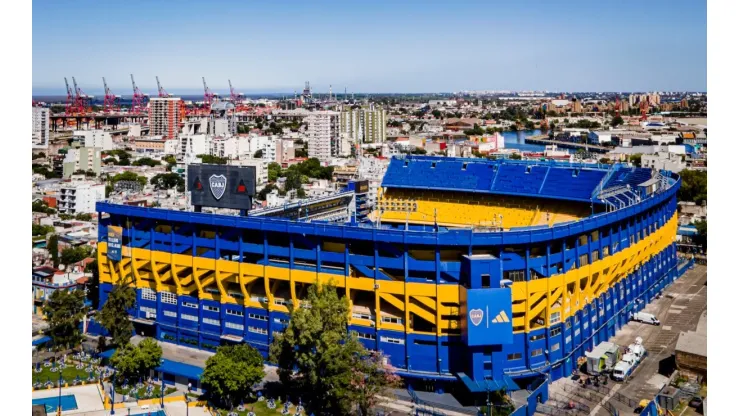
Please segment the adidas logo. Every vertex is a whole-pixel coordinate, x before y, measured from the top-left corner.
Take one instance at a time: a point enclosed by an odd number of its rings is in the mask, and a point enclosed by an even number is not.
[[[510,321],[506,313],[502,310],[492,321],[492,323],[506,323],[510,322]]]

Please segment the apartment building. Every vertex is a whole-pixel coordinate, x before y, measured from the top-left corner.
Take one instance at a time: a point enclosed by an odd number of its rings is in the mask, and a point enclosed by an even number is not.
[[[339,112],[331,111],[317,111],[312,113],[306,118],[308,125],[307,133],[308,147],[308,156],[311,158],[316,158],[323,162],[328,162],[332,156],[337,154],[340,146],[339,131]]]
[[[73,214],[84,213],[95,213],[95,206],[96,202],[101,201],[105,199],[105,185],[86,182],[70,182],[61,186],[57,205],[59,213]]]
[[[160,135],[168,139],[176,138],[180,127],[182,101],[180,98],[172,97],[166,98],[160,97],[150,98],[149,113],[150,135]]]
[[[175,155],[178,151],[179,140],[173,139],[166,140],[160,137],[142,137],[134,139],[134,148],[136,152],[140,153],[163,154]]]
[[[50,130],[49,113],[49,108],[32,107],[32,147],[35,149],[44,149],[48,147]]]
[[[183,134],[179,136],[180,146],[179,144],[178,154],[183,157],[189,154],[191,155],[210,154],[211,144],[212,139],[210,136],[203,134]]]
[[[79,130],[73,132],[73,140],[79,143],[81,147],[99,148],[103,151],[114,150],[112,135],[106,131],[97,129],[99,130]]]
[[[387,121],[385,111],[382,107],[371,106],[355,108],[351,106],[344,106],[340,114],[340,133],[345,133],[355,143],[383,143],[386,139],[386,125]]]
[[[69,149],[63,161],[63,178],[68,179],[77,171],[93,171],[96,175],[100,175],[101,165],[101,149],[96,147],[82,147]]]

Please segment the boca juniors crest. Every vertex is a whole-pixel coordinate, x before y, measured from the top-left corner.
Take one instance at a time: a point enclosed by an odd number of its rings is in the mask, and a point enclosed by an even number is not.
[[[220,200],[223,196],[225,192],[226,188],[227,178],[223,175],[211,175],[209,179],[209,183],[211,192],[216,200]]]

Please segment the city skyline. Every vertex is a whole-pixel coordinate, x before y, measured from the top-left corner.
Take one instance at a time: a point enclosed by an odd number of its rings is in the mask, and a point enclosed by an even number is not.
[[[493,5],[476,1],[453,5],[409,2],[394,6],[390,14],[382,4],[349,4],[328,2],[320,9],[296,2],[275,5],[212,2],[207,5],[186,1],[171,9],[164,3],[64,3],[37,1],[33,3],[33,95],[64,95],[64,77],[75,76],[82,90],[97,96],[102,89],[102,76],[117,94],[128,95],[131,87],[129,74],[133,73],[142,91],[156,91],[156,74],[168,91],[197,94],[202,91],[201,76],[205,76],[212,91],[228,91],[228,79],[245,94],[300,92],[306,79],[320,92],[332,84],[334,93],[352,92],[375,93],[401,92],[412,93],[476,90],[623,91],[706,91],[706,2],[625,2],[618,4],[571,2],[565,6],[536,2]],[[652,42],[650,34],[660,35],[660,43]]]

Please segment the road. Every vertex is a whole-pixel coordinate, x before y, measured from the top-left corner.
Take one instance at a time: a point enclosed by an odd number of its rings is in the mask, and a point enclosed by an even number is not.
[[[641,400],[654,398],[668,380],[669,375],[673,368],[673,355],[680,332],[696,329],[702,315],[707,309],[707,275],[706,266],[697,265],[693,270],[689,270],[680,278],[664,290],[664,297],[655,300],[646,306],[645,311],[654,314],[661,322],[660,327],[635,322],[631,322],[620,329],[610,341],[625,347],[641,336],[648,355],[626,383],[610,382],[608,394],[578,387],[577,383],[569,378],[563,378],[550,385],[551,396],[556,400],[561,401],[573,400],[590,407],[591,411],[580,414],[609,415],[606,402],[625,414],[635,410],[625,403],[630,400],[637,402]],[[616,400],[618,396],[622,401]]]

